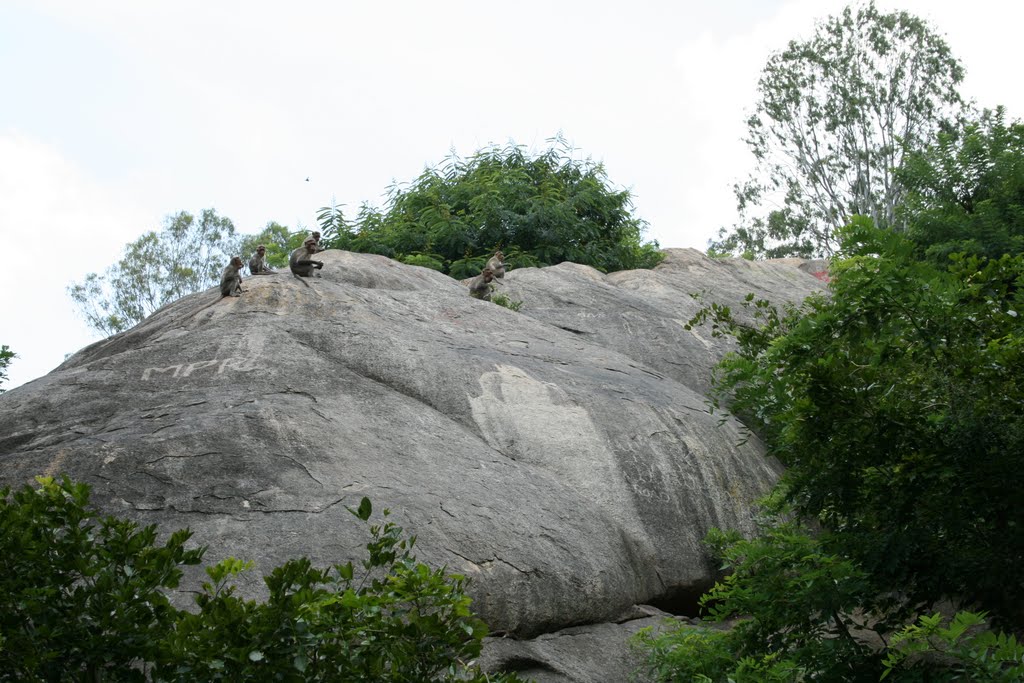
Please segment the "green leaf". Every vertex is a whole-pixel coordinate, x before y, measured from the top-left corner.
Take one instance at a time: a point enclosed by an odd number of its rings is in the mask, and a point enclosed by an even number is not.
[[[362,497],[358,510],[353,513],[363,521],[367,521],[370,517],[372,513],[372,504],[368,497]]]

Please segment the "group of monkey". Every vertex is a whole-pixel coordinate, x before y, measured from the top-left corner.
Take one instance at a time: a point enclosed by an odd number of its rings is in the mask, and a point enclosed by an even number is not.
[[[479,275],[470,280],[469,285],[470,295],[475,298],[490,301],[491,294],[497,281],[495,278],[503,278],[507,268],[502,251],[498,250],[488,261],[486,265]]]
[[[302,247],[293,250],[289,258],[289,268],[295,277],[319,277],[318,271],[323,268],[324,262],[310,258],[315,254],[323,250],[320,245],[321,234],[315,230],[304,242]],[[494,287],[495,278],[503,278],[506,270],[503,251],[497,250],[480,273],[469,282],[470,295],[475,298],[489,301]],[[243,262],[240,256],[234,256],[222,272],[220,287],[222,297],[239,297],[243,291],[241,287]],[[277,273],[266,262],[266,246],[261,244],[249,260],[248,266],[251,275],[255,276]]]
[[[323,251],[320,245],[321,233],[314,231],[304,242],[302,247],[293,250],[289,258],[289,267],[293,275],[297,277],[319,277],[318,270],[322,269],[324,262],[310,258],[316,253]],[[241,287],[242,280],[241,271],[243,264],[241,257],[235,256],[223,270],[220,283],[220,290],[223,297],[239,297],[243,291]],[[261,244],[257,248],[248,263],[250,274],[254,276],[272,274],[277,272],[266,263],[266,246]]]

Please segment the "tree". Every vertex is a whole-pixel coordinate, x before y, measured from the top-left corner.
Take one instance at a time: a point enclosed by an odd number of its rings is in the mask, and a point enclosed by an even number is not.
[[[238,597],[231,580],[252,564],[231,557],[205,569],[210,579],[196,597],[196,612],[175,609],[164,592],[177,587],[184,567],[200,564],[205,548],[184,548],[192,533],[180,529],[158,546],[156,527],[99,515],[88,507],[90,488],[83,483],[39,477],[40,488],[0,489],[0,681],[362,681],[458,681],[518,683],[515,674],[483,674],[474,663],[487,628],[470,611],[465,578],[418,562],[411,552],[416,540],[390,521],[370,525],[365,558],[357,568],[351,562],[326,569],[315,568],[306,557],[290,560],[265,577],[270,597],[263,603]],[[372,515],[372,504],[365,498],[351,512],[366,524]]]
[[[242,238],[238,252],[246,263],[255,251],[257,246],[261,244],[266,247],[266,259],[269,266],[279,268],[287,266],[291,250],[301,245],[289,248],[292,243],[292,236],[287,227],[271,220],[258,235],[249,235]]]
[[[941,132],[933,144],[910,155],[899,176],[908,192],[904,214],[909,225],[908,236],[917,244],[918,254],[942,265],[948,263],[950,255],[957,252],[991,258],[1024,252],[1024,123],[1017,121],[1007,124],[1003,109],[985,110],[977,120],[967,122],[957,129]]]
[[[132,521],[101,517],[87,507],[90,489],[83,484],[41,477],[38,490],[28,486],[12,493],[7,487],[0,492],[0,681],[69,681],[73,680],[146,681],[137,663],[153,662],[178,613],[161,589],[175,589],[182,575],[181,567],[199,564],[204,550],[184,548],[191,534],[186,530],[173,532],[163,545],[156,545],[156,526],[140,528]]]
[[[840,681],[847,683],[946,681],[983,681],[1016,683],[1024,677],[1024,647],[1014,635],[989,629],[984,613],[962,611],[950,616],[935,611],[903,625],[895,620],[865,571],[845,555],[828,550],[831,540],[793,523],[776,521],[753,540],[714,530],[707,539],[729,573],[700,599],[712,622],[730,621],[729,628],[695,627],[670,620],[656,631],[649,627],[639,632],[632,642],[644,657],[643,669],[654,682],[703,681],[710,683],[791,683],[795,681]]]
[[[716,408],[726,405],[763,437],[768,451],[787,467],[766,506],[768,514],[757,538],[744,539],[734,532],[713,532],[708,539],[728,574],[701,600],[713,618],[740,620],[730,631],[672,632],[642,637],[650,671],[664,681],[706,676],[713,681],[804,680],[875,681],[883,674],[891,680],[1018,680],[1021,648],[1012,637],[1000,634],[964,638],[964,624],[979,625],[984,615],[963,611],[942,628],[943,616],[918,617],[952,606],[991,613],[995,624],[1013,631],[1024,627],[1024,585],[1017,570],[1024,558],[1024,351],[1024,254],[989,259],[959,255],[942,266],[918,259],[917,245],[900,234],[874,227],[870,219],[859,217],[840,232],[842,250],[831,266],[830,292],[781,311],[766,301],[747,298],[754,315],[742,318],[718,303],[703,308],[690,325],[711,321],[713,334],[735,336],[739,346],[721,364],[715,379]]]
[[[902,230],[897,210],[907,191],[900,176],[908,151],[923,148],[963,106],[957,88],[965,72],[946,44],[924,21],[905,12],[883,14],[870,2],[828,18],[808,41],[791,41],[785,50],[770,57],[758,83],[759,101],[747,124],[747,143],[757,162],[750,178],[735,188],[741,222],[730,231],[724,228],[710,247],[710,253],[745,255],[749,257],[814,256],[832,254],[839,243],[834,232],[856,215],[868,216],[881,228]]]
[[[984,614],[962,612],[947,620],[939,613],[923,616],[915,623],[907,626],[892,637],[884,665],[886,670],[881,677],[885,680],[893,671],[908,672],[913,676],[911,680],[989,681],[993,683],[1017,683],[1024,679],[1024,643],[1019,643],[1014,635],[979,629],[985,624]],[[932,663],[932,669],[940,668],[941,678],[929,670],[930,677],[916,675]],[[942,662],[941,667],[934,666],[934,662]],[[896,675],[892,680],[899,680],[902,676]]]
[[[7,369],[13,360],[17,355],[6,345],[0,345],[0,385],[8,380]],[[0,394],[7,390],[1,387],[0,388]]]
[[[865,573],[856,563],[833,552],[802,525],[771,518],[756,539],[744,539],[736,532],[712,531],[706,540],[728,573],[700,601],[712,621],[734,620],[730,630],[671,626],[656,633],[649,629],[638,634],[637,643],[646,654],[646,668],[656,681],[702,681],[750,683],[814,680],[875,683],[882,671],[883,654],[876,646],[889,623],[874,612],[867,620],[865,606],[871,604],[871,585]],[[874,638],[862,638],[868,631]]]
[[[384,212],[363,204],[354,221],[348,222],[336,207],[322,208],[319,218],[325,237],[333,247],[382,254],[409,263],[433,267],[460,279],[478,273],[495,249],[501,248],[514,267],[550,265],[568,261],[591,265],[603,271],[652,267],[662,259],[656,243],[642,243],[645,222],[633,216],[629,190],[613,189],[601,164],[575,159],[571,148],[557,138],[549,149],[530,157],[521,146],[487,147],[465,160],[453,154],[437,167],[428,169],[410,185],[391,187]]]
[[[150,231],[126,246],[123,258],[101,274],[89,273],[83,283],[71,283],[68,292],[89,325],[106,336],[120,332],[138,323],[158,308],[185,295],[203,290],[219,281],[220,272],[239,248],[232,222],[226,217],[218,216],[214,209],[205,209],[197,220],[191,213],[183,211],[167,217],[162,232]]]
[[[1016,568],[1024,559],[1024,386],[1024,255],[989,260],[960,256],[944,268],[914,258],[915,245],[904,237],[872,227],[869,220],[859,217],[845,233],[844,260],[833,263],[829,297],[810,297],[801,308],[782,315],[760,301],[765,325],[756,330],[737,323],[726,308],[704,312],[738,335],[740,350],[726,359],[717,380],[719,396],[764,435],[769,451],[787,466],[782,482],[785,499],[797,513],[840,535],[843,546],[880,586],[897,592],[908,605],[930,604],[945,598],[975,602],[1005,621],[1023,624],[1024,588]]]
[[[366,558],[358,570],[351,562],[326,569],[314,568],[307,559],[290,560],[265,578],[270,597],[263,603],[238,598],[227,581],[246,566],[232,558],[206,570],[211,578],[197,599],[198,613],[182,615],[156,669],[156,679],[171,681],[220,680],[397,681],[519,681],[514,675],[482,675],[471,662],[479,655],[486,626],[469,611],[470,600],[464,593],[466,578],[419,563],[411,553],[416,539],[404,537],[402,528],[387,520],[389,512],[384,510],[384,523],[371,525]],[[366,523],[373,512],[369,499],[363,498],[358,508],[348,510]]]

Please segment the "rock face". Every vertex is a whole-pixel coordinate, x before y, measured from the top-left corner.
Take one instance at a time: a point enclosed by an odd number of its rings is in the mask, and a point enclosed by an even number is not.
[[[516,672],[523,678],[534,683],[617,683],[646,680],[637,674],[643,663],[642,655],[627,644],[642,628],[660,632],[668,624],[688,622],[680,618],[648,606],[636,606],[613,622],[571,627],[528,640],[517,640],[510,638],[488,638],[479,661],[481,668],[486,671]]]
[[[63,472],[94,485],[94,502],[107,511],[171,529],[189,526],[211,562],[229,555],[255,560],[262,571],[302,554],[323,565],[360,555],[366,532],[345,509],[365,495],[418,538],[417,556],[471,576],[474,607],[495,632],[521,637],[611,620],[635,603],[668,606],[698,594],[714,576],[700,542],[710,525],[751,530],[750,507],[778,475],[755,438],[740,446],[743,425],[708,414],[705,399],[710,369],[727,348],[706,331],[682,328],[699,306],[689,293],[705,291],[709,299],[736,304],[750,291],[777,302],[798,300],[823,286],[799,261],[763,262],[712,260],[693,250],[670,250],[657,269],[606,274],[575,264],[509,271],[498,291],[524,303],[519,313],[468,296],[465,286],[440,273],[370,255],[327,250],[321,279],[299,280],[286,273],[246,278],[242,297],[221,299],[217,288],[180,299],[130,330],[81,350],[51,374],[0,396],[0,481],[18,486],[38,474]],[[263,582],[255,571],[246,590],[257,595]]]

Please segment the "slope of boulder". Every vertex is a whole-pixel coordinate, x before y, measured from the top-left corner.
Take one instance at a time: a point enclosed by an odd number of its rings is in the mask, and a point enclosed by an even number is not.
[[[259,595],[261,572],[300,554],[324,565],[359,557],[367,532],[346,510],[365,495],[417,538],[418,557],[470,576],[475,608],[495,632],[523,638],[575,625],[608,622],[634,604],[683,605],[714,578],[700,541],[711,525],[752,530],[751,507],[779,474],[755,438],[745,441],[742,424],[707,413],[709,370],[728,348],[706,330],[685,331],[684,324],[699,306],[690,293],[736,305],[750,291],[774,301],[797,301],[823,285],[796,261],[712,260],[693,250],[668,250],[665,262],[653,270],[606,274],[575,264],[509,271],[498,290],[522,304],[519,313],[468,296],[464,285],[440,273],[372,255],[327,250],[321,279],[300,280],[286,273],[246,278],[242,297],[221,299],[216,288],[168,304],[131,330],[86,347],[49,375],[0,396],[0,480],[17,486],[40,474],[65,473],[93,484],[95,502],[103,509],[169,530],[189,526],[211,561],[230,555],[257,561],[244,590]]]

